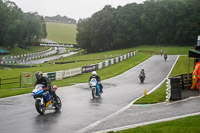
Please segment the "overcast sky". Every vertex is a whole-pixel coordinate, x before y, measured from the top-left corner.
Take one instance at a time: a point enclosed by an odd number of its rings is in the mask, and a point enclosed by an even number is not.
[[[129,3],[135,3],[133,2],[140,3],[147,0],[9,0],[16,3],[18,7],[22,9],[22,11],[27,12],[38,12],[39,15],[48,16],[54,16],[58,15],[65,16],[76,19],[77,20],[80,18],[84,18],[91,17],[91,15],[98,11],[102,10],[105,5],[111,5],[111,6],[116,8],[120,5],[123,6]]]

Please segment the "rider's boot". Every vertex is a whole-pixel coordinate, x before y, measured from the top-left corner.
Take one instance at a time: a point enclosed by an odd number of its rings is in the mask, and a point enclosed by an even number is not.
[[[100,92],[103,93],[102,87],[103,88],[101,84],[100,87]]]

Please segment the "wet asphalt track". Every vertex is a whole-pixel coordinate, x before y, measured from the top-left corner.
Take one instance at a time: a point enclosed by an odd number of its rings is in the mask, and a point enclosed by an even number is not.
[[[162,57],[157,55],[150,58],[144,62],[120,75],[110,79],[102,81],[104,88],[104,92],[101,98],[97,99],[92,99],[91,93],[89,89],[87,84],[78,84],[73,86],[67,87],[63,87],[58,89],[57,93],[60,97],[62,101],[62,108],[60,112],[55,112],[51,110],[46,111],[45,115],[39,115],[36,110],[34,104],[34,100],[30,94],[1,99],[0,100],[0,133],[8,133],[12,132],[19,133],[34,133],[38,132],[49,133],[61,133],[86,132],[85,127],[110,115],[121,109],[126,106],[134,100],[139,97],[143,95],[145,88],[148,92],[156,86],[166,77],[175,61],[177,57],[176,55],[168,56],[166,63]],[[146,79],[144,84],[140,84],[138,76],[139,72],[142,67],[145,69],[146,75]]]

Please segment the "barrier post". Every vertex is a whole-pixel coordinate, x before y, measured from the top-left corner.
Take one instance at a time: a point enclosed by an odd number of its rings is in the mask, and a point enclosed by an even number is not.
[[[20,74],[20,89],[21,87],[21,79],[22,79]]]

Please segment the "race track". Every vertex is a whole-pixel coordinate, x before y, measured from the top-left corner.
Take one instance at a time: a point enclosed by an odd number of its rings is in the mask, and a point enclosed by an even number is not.
[[[156,86],[165,79],[172,67],[178,56],[174,55],[169,55],[167,60],[165,63],[163,56],[155,55],[150,58],[137,66],[127,71],[120,75],[113,78],[101,81],[104,87],[104,92],[101,98],[97,99],[92,99],[91,93],[89,89],[87,83],[74,85],[69,87],[63,87],[58,89],[57,93],[60,97],[62,101],[62,108],[60,112],[46,111],[45,115],[39,115],[35,109],[34,100],[29,94],[7,98],[0,99],[0,125],[1,133],[8,133],[12,132],[19,133],[37,133],[41,132],[46,133],[62,133],[87,132],[88,126],[109,116],[126,106],[136,99],[144,94],[144,88],[148,92]],[[143,85],[141,84],[138,77],[141,68],[145,68],[146,78]]]

